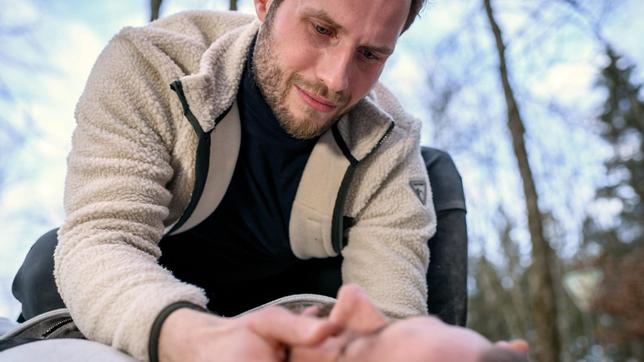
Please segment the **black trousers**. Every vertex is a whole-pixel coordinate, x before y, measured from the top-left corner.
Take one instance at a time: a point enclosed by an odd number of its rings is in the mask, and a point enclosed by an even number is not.
[[[305,293],[319,294],[335,297],[342,281],[340,269],[341,265],[341,257],[297,261],[278,274],[266,276],[259,276],[256,280],[239,283],[231,282],[224,276],[214,281],[202,272],[195,272],[193,266],[195,262],[204,262],[190,257],[185,250],[194,247],[188,242],[172,242],[172,236],[167,239],[162,239],[159,245],[162,251],[162,256],[159,260],[160,264],[172,271],[177,278],[183,281],[203,288],[210,300],[208,307],[214,313],[224,316],[233,316],[283,296]],[[65,306],[57,289],[53,275],[54,265],[53,255],[57,244],[57,228],[40,237],[28,253],[13,282],[12,289],[14,295],[22,304],[22,311],[19,321],[27,320],[39,314]]]
[[[23,263],[19,269],[14,279],[12,286],[12,291],[17,300],[22,303],[22,312],[18,320],[20,322],[33,317],[39,314],[52,310],[65,307],[65,306],[57,290],[53,274],[54,266],[54,260],[53,256],[57,243],[57,229],[53,229],[39,238],[29,251]]]

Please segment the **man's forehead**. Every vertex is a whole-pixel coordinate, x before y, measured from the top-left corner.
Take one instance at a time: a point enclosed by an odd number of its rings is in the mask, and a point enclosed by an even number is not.
[[[404,0],[397,1],[385,0],[299,0],[298,10],[300,16],[320,19],[331,25],[339,32],[371,43],[375,46],[390,48],[392,50],[402,29],[409,9],[409,2]]]

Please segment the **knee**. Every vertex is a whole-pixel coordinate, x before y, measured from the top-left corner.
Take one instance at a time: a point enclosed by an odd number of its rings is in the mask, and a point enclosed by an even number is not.
[[[31,248],[27,254],[23,263],[18,271],[14,280],[14,291],[22,285],[37,285],[45,280],[53,280],[54,259],[53,258],[54,251],[57,245],[57,229],[53,229],[41,236]]]
[[[41,236],[32,247],[25,258],[23,265],[29,264],[31,270],[35,273],[44,273],[53,274],[54,262],[53,255],[58,242],[57,233],[58,229],[53,229]]]

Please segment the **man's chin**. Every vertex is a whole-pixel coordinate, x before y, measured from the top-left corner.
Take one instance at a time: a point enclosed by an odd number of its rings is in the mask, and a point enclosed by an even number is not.
[[[285,132],[286,132],[294,138],[304,140],[316,138],[320,136],[328,130],[335,122],[334,120],[319,120],[300,117],[301,118],[290,117],[286,118],[282,117],[278,117],[280,123]]]
[[[309,125],[305,125],[301,124],[297,125],[287,124],[281,123],[283,129],[287,133],[294,138],[302,140],[307,140],[316,138],[320,136],[326,132],[332,125],[332,123],[326,124],[320,127],[313,127]]]

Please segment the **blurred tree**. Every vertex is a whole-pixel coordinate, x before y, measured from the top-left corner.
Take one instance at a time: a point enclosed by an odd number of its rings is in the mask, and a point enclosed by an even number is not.
[[[538,203],[538,196],[525,144],[525,131],[523,118],[512,87],[510,81],[505,52],[505,46],[500,28],[495,18],[491,0],[483,0],[486,12],[495,40],[498,56],[499,64],[498,68],[507,107],[507,123],[511,136],[514,154],[516,158],[521,177],[528,218],[528,228],[532,244],[531,293],[533,317],[537,336],[536,356],[538,361],[549,362],[555,362],[560,360],[560,337],[557,325],[557,310],[555,288],[551,269],[553,265],[551,248],[544,234],[543,218]]]
[[[618,359],[630,357],[644,360],[644,207],[642,203],[644,196],[644,102],[642,94],[642,84],[635,84],[633,80],[634,65],[626,65],[624,60],[608,45],[605,50],[608,62],[601,72],[596,86],[606,91],[606,96],[599,119],[602,126],[602,136],[613,148],[613,155],[606,163],[609,183],[597,191],[598,200],[604,202],[617,201],[621,206],[617,222],[609,227],[603,227],[592,219],[586,220],[586,247],[600,247],[601,251],[597,263],[605,275],[599,287],[594,306],[598,312],[602,314],[599,337],[612,348],[612,354]]]
[[[602,71],[597,85],[607,90],[607,96],[599,119],[603,127],[602,135],[604,139],[610,143],[614,150],[613,156],[606,164],[608,174],[617,180],[599,190],[598,194],[601,198],[616,199],[622,202],[618,240],[623,243],[634,244],[628,248],[639,247],[643,243],[644,227],[644,206],[642,202],[644,195],[644,103],[641,84],[633,84],[632,78],[635,65],[620,66],[624,61],[609,47],[605,50],[610,63]],[[605,241],[610,242],[611,238]]]
[[[160,9],[163,2],[163,0],[150,0],[150,21],[153,21],[159,18],[160,13]],[[238,10],[238,1],[236,0],[230,0],[229,3],[229,10],[234,11]]]
[[[469,301],[470,309],[468,313],[468,327],[478,331],[485,331],[486,337],[492,340],[503,340],[512,335],[524,335],[522,334],[514,334],[517,332],[511,319],[514,318],[512,306],[507,290],[503,286],[502,279],[504,271],[497,268],[484,254],[479,257],[474,257],[470,259],[470,268],[473,274],[476,275],[476,280],[473,286],[476,290],[470,297]]]
[[[158,19],[160,14],[160,10],[162,2],[162,0],[150,0],[150,21],[153,21]]]
[[[529,287],[526,270],[521,265],[518,245],[511,235],[514,225],[501,208],[498,212],[499,219],[498,228],[500,234],[501,246],[506,262],[500,265],[491,262],[484,253],[481,257],[472,257],[470,261],[475,279],[475,291],[470,297],[469,327],[479,331],[484,331],[485,335],[492,340],[506,340],[513,336],[520,336],[535,344],[530,337],[532,327],[529,304],[528,291]]]

